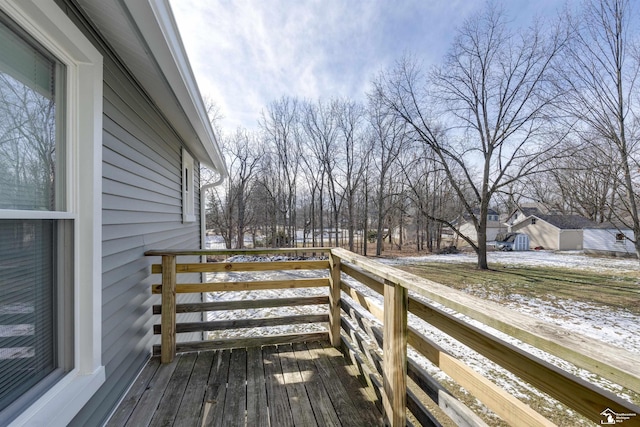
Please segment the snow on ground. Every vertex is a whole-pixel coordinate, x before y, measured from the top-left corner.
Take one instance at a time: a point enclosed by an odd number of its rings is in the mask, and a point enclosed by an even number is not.
[[[509,294],[506,299],[488,294],[486,298],[500,303],[511,309],[614,346],[623,348],[640,354],[640,317],[623,309],[616,309],[599,305],[557,298],[553,299],[553,303],[516,294]],[[555,253],[548,251],[531,251],[527,252],[490,252],[488,262],[516,265],[528,265],[591,269],[599,270],[639,271],[639,264],[637,260],[589,257],[577,252],[567,253]],[[284,272],[252,272],[248,273],[230,272],[209,275],[208,281],[273,280],[289,278],[318,277],[326,277],[326,271],[301,270]],[[299,296],[326,295],[326,289],[311,288],[309,289],[287,289],[264,291],[224,292],[211,293],[210,298],[217,300],[252,299],[259,298],[282,298]],[[476,262],[475,256],[468,254],[456,254],[378,260],[389,265],[398,265],[419,264],[425,262]],[[248,310],[248,316],[253,317],[269,316],[277,312],[284,315],[315,313],[323,312],[321,306],[300,306],[296,307],[257,309]],[[286,258],[281,256],[271,257],[248,257],[236,256],[229,260],[235,262],[258,261],[280,261]],[[238,311],[216,312],[216,319],[232,319],[238,316]]]
[[[491,251],[487,253],[489,264],[494,263],[523,266],[541,266],[601,271],[610,270],[625,272],[640,272],[640,263],[637,259],[625,258],[598,257],[585,255],[582,251],[555,252],[551,251]],[[426,262],[434,262],[457,263],[462,262],[477,263],[477,256],[473,253],[459,253],[457,254],[431,255],[416,257],[406,257],[391,259],[380,259],[379,261],[389,265],[399,265],[418,264]]]
[[[495,295],[486,295],[487,299],[495,300],[509,308],[568,330],[598,340],[615,351],[615,347],[622,348],[640,355],[640,317],[628,311],[557,298],[552,303],[512,293],[507,299],[500,299]],[[482,356],[421,320],[410,314],[409,323],[453,355],[515,396],[542,396],[540,392],[528,385]],[[555,253],[547,251],[531,251],[527,252],[489,252],[489,262],[511,265],[551,266],[592,270],[640,271],[638,260],[587,257],[579,252],[565,253]],[[627,396],[620,387],[510,337],[432,302],[431,303],[502,339],[591,382],[595,383],[629,400],[637,400],[637,396]],[[210,319],[258,318],[287,315],[325,313],[326,307],[319,306],[301,306],[297,307],[259,309],[210,313]],[[310,288],[306,289],[288,289],[264,291],[224,292],[212,293],[209,298],[215,300],[230,300],[264,298],[280,298],[300,296],[327,295],[326,289]],[[209,276],[208,281],[265,280],[311,277],[327,277],[327,271],[301,271],[236,273],[230,272]],[[263,334],[313,332],[326,329],[323,325],[292,325],[280,328],[260,328],[222,331],[210,338],[245,336],[258,336]],[[404,265],[428,262],[476,262],[475,256],[468,254],[457,254],[378,260],[389,265]],[[438,379],[447,379],[445,375],[424,360],[420,364]],[[363,292],[382,303],[381,297],[363,285],[356,285]],[[548,411],[559,409],[554,401],[548,401]],[[251,261],[251,258],[234,258],[234,261]]]
[[[489,294],[484,296],[509,308],[572,331],[627,350],[640,353],[640,317],[623,309],[615,309],[597,304],[592,304],[564,299],[554,298],[551,304],[547,301],[515,294],[511,294],[504,297]],[[587,256],[580,251],[559,252],[545,251],[508,252],[496,251],[488,253],[488,262],[506,265],[568,268],[597,271],[640,272],[640,264],[638,260],[623,258],[614,258]],[[461,253],[459,254],[433,255],[379,260],[388,265],[417,265],[428,262],[458,263],[462,262],[477,263],[476,254]]]

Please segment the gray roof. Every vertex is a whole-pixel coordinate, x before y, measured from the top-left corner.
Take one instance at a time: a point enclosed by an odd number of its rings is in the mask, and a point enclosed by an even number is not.
[[[534,216],[540,219],[545,221],[554,226],[561,229],[573,229],[594,228],[598,226],[598,224],[591,220],[582,216],[578,215],[548,215],[534,214]]]
[[[540,215],[538,215],[543,213],[536,207],[523,207],[518,209],[526,216],[528,216],[535,215],[540,217]]]
[[[627,226],[621,223],[604,222],[602,223],[595,223],[595,225],[591,226],[584,227],[584,228],[595,229],[619,230],[629,230],[631,229]]]

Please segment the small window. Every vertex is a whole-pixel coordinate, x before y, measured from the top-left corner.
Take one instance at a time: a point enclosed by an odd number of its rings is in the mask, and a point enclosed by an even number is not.
[[[531,224],[534,225],[536,224],[537,220],[537,218],[532,218],[531,220]]]
[[[194,182],[195,178],[194,169],[194,161],[192,156],[183,148],[182,153],[182,177],[183,183],[182,187],[183,189],[182,193],[183,207],[183,222],[196,222],[195,209],[195,187]]]
[[[616,233],[616,243],[619,244],[624,244],[626,239],[626,237],[624,233]]]

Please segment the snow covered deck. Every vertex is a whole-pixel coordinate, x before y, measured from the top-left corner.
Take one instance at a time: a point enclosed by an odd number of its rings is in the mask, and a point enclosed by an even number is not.
[[[347,362],[339,351],[325,341],[195,352],[180,354],[170,364],[161,364],[159,356],[151,359],[107,425],[115,427],[138,427],[151,425],[196,426],[330,426],[375,426],[383,423],[378,400],[374,392],[359,375],[357,367]]]

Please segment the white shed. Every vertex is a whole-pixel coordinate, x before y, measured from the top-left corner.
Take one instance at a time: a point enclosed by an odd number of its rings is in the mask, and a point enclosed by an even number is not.
[[[515,237],[513,248],[514,251],[525,251],[529,250],[530,246],[529,236],[526,234],[518,233]]]

